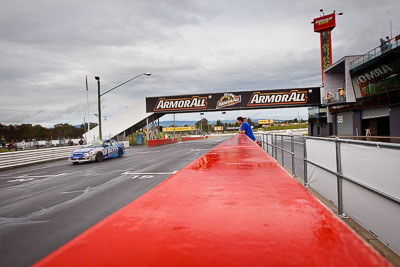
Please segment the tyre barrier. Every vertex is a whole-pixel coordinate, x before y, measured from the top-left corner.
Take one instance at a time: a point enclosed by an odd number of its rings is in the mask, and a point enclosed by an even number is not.
[[[162,139],[148,140],[147,142],[147,146],[150,147],[158,146],[168,144],[176,143],[179,141],[176,138],[174,139]]]
[[[235,135],[214,148],[164,181],[142,196],[103,220],[34,265],[39,266],[391,266],[388,262],[286,172],[273,158],[268,155],[254,142],[244,135]]]

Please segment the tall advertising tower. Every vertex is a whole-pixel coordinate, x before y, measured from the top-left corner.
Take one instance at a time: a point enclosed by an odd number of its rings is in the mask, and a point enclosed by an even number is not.
[[[320,32],[321,56],[321,63],[322,79],[322,83],[324,83],[324,70],[332,65],[332,56],[331,35],[331,31],[336,27],[335,18],[335,11],[331,14],[325,15],[314,19],[312,23],[314,24],[314,32]]]

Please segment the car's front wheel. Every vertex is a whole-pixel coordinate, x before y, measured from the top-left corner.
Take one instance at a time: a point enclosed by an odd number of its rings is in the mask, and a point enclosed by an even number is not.
[[[98,162],[102,161],[103,157],[101,152],[99,152],[96,154],[95,161]]]

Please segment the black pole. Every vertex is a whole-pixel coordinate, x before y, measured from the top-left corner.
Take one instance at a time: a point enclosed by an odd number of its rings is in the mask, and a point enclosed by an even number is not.
[[[99,129],[99,138],[101,141],[102,137],[102,133],[101,116],[101,101],[100,84],[100,77],[96,76],[95,79],[97,80],[98,84],[98,113]]]

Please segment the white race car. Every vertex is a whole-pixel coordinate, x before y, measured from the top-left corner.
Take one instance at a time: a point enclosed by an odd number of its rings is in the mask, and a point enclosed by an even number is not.
[[[76,164],[80,162],[95,161],[99,162],[105,159],[117,157],[122,157],[125,153],[124,144],[116,142],[115,140],[110,139],[108,140],[103,140],[95,142],[89,144],[85,147],[74,151],[70,153],[69,160],[71,163]]]

